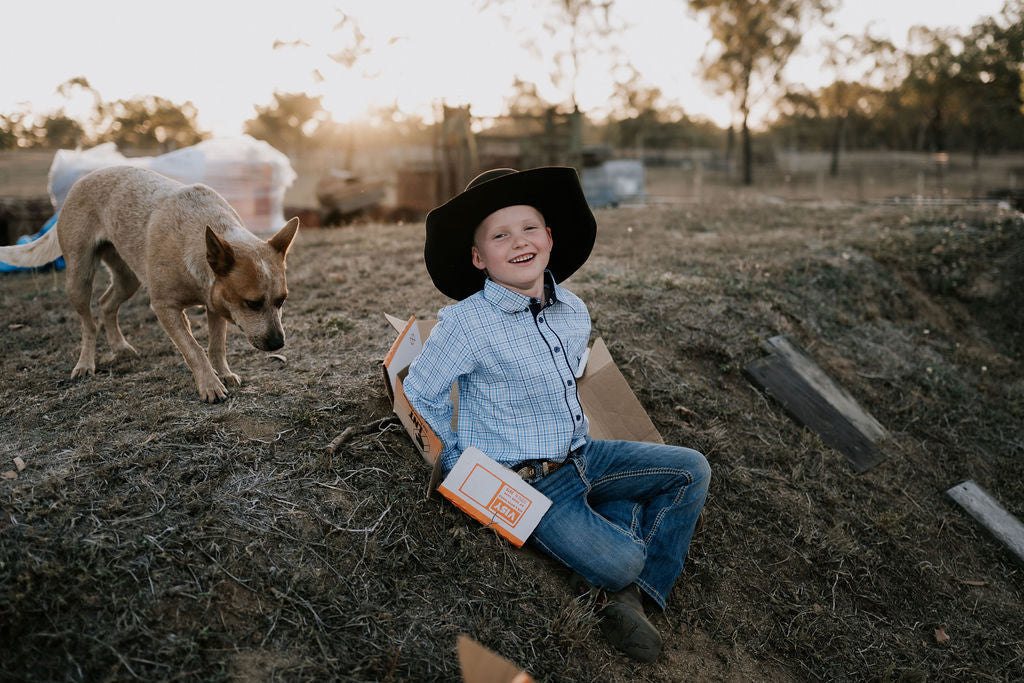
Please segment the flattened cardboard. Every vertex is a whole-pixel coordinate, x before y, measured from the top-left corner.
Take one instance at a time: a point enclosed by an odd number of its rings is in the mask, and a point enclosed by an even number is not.
[[[440,440],[422,417],[411,407],[402,388],[403,379],[407,374],[409,365],[421,352],[424,339],[432,327],[420,325],[413,316],[405,323],[383,362],[383,368],[394,410],[419,451],[428,464],[434,465],[443,449]],[[389,321],[394,325],[398,320],[388,316]]]
[[[501,465],[475,447],[466,448],[438,489],[440,493],[467,514],[486,526],[490,527],[514,545],[521,548],[552,503],[550,500],[509,469]]]
[[[603,339],[598,337],[590,350],[589,359],[583,376],[578,383],[579,397],[590,422],[590,435],[594,440],[613,439],[658,443],[664,443],[662,438],[614,362]]]
[[[460,664],[460,669],[465,683],[532,683],[534,679],[530,675],[508,660],[483,646],[465,634],[459,634],[457,641],[457,651]]]
[[[590,423],[590,436],[595,439],[612,439],[664,443],[663,439],[614,362],[603,339],[597,338],[592,345],[582,376],[578,378],[577,387],[582,405]],[[428,496],[440,486],[442,476],[440,462],[441,442],[422,417],[411,407],[402,390],[402,381],[407,374],[409,365],[420,351],[436,321],[432,320],[403,319],[385,314],[387,320],[398,334],[382,365],[385,380],[395,412],[412,439],[417,449],[432,468],[427,494]],[[452,427],[457,430],[458,402],[457,387],[453,385],[451,397],[453,408]]]

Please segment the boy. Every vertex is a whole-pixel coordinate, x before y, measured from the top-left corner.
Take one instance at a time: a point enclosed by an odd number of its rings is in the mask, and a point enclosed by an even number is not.
[[[578,592],[596,587],[603,590],[602,631],[612,644],[636,660],[653,661],[661,650],[661,638],[642,610],[644,594],[662,609],[682,566],[708,487],[711,472],[703,455],[690,449],[656,444],[592,440],[573,378],[590,336],[590,318],[584,302],[558,284],[585,263],[595,242],[596,224],[573,168],[540,168],[524,171],[497,169],[480,174],[463,192],[427,215],[424,256],[428,272],[440,291],[458,302],[441,310],[435,327],[403,383],[407,398],[443,442],[442,467],[447,472],[465,448],[474,446],[518,474],[553,501],[529,541],[573,570]],[[459,393],[458,431],[451,429],[450,385],[457,380]]]

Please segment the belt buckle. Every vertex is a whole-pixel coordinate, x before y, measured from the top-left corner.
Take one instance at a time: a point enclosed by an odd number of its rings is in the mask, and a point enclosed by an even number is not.
[[[539,479],[552,473],[564,465],[564,462],[559,463],[545,460],[539,462],[539,465],[532,464],[522,466],[514,472],[524,480]]]
[[[515,473],[523,479],[526,480],[533,479],[536,474],[536,467],[533,465],[525,465],[515,470]]]

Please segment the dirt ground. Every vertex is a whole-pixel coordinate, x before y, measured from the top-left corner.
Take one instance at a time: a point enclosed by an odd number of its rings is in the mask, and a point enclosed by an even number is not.
[[[565,284],[588,302],[595,327],[667,442],[701,449],[714,468],[706,521],[664,613],[653,618],[665,637],[664,653],[652,666],[633,663],[605,646],[591,606],[569,599],[565,570],[533,552],[517,551],[444,501],[424,499],[427,469],[401,428],[391,422],[379,365],[394,335],[382,314],[433,316],[446,301],[432,288],[422,265],[422,222],[301,231],[289,257],[288,342],[278,357],[256,351],[229,332],[229,360],[244,382],[222,405],[200,404],[190,375],[140,293],[122,308],[122,327],[141,355],[107,360],[102,339],[96,377],[70,380],[80,335],[58,271],[0,276],[0,470],[18,473],[0,480],[0,680],[460,680],[454,649],[457,635],[465,632],[545,681],[1024,680],[1024,572],[1012,555],[943,494],[956,483],[972,478],[1024,520],[1024,218],[997,206],[888,206],[843,201],[817,202],[735,192],[728,199],[598,211],[599,237],[590,261]],[[791,336],[889,431],[884,463],[862,474],[750,384],[742,372],[763,339],[779,333]],[[332,455],[324,447],[350,426],[368,426]],[[196,310],[189,315],[199,341],[205,342],[205,318]]]

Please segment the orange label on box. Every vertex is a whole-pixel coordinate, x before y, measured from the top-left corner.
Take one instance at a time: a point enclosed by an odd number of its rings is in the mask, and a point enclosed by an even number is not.
[[[493,513],[511,528],[517,524],[529,508],[531,503],[530,499],[520,493],[503,481],[496,475],[480,464],[476,464],[463,482],[459,489],[461,493],[485,509]],[[483,492],[494,490],[493,495],[487,500],[480,500],[478,496]]]
[[[551,504],[550,500],[511,471],[489,458],[476,448],[470,447],[465,450],[438,489],[441,494],[476,520],[488,526],[517,546],[521,546],[531,534]]]

